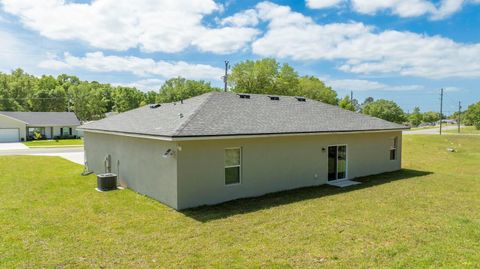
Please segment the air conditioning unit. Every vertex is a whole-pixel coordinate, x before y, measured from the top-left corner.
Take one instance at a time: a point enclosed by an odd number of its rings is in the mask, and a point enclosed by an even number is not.
[[[106,174],[101,174],[97,175],[97,190],[102,191],[108,191],[117,189],[117,175],[112,173],[104,173]]]

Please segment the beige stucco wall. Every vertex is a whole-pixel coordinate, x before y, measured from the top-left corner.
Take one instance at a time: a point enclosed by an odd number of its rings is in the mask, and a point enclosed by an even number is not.
[[[127,187],[158,200],[176,209],[181,209],[208,204],[214,204],[239,198],[257,196],[268,193],[307,186],[321,185],[327,183],[328,145],[347,144],[347,177],[351,179],[363,176],[398,170],[401,168],[401,131],[394,132],[273,137],[172,142],[141,138],[86,132],[84,137],[86,156],[90,170],[98,174],[104,172],[104,159],[107,154],[111,154],[112,172],[118,173],[117,160],[120,160],[119,178]],[[225,186],[224,181],[224,148],[242,147],[242,175],[241,184]],[[389,160],[389,151],[394,137],[398,137],[398,147],[397,160]],[[162,158],[163,153],[169,148],[177,151],[174,158]]]
[[[323,184],[327,182],[328,149],[328,145],[347,144],[348,179],[401,169],[401,131],[394,132],[323,135],[236,139],[213,140],[178,142],[181,149],[178,153],[178,208],[180,209],[208,204],[214,204],[238,198],[256,196],[272,192],[308,186]],[[224,181],[224,148],[242,147],[242,184],[225,186]],[[389,158],[389,150],[392,144],[392,140],[395,136],[399,137],[399,146],[397,159],[392,162]]]
[[[111,172],[118,174],[121,185],[151,197],[172,207],[177,209],[177,166],[175,158],[162,158],[167,149],[176,149],[176,144],[172,142],[161,141],[141,138],[85,132],[84,135],[86,158],[88,164],[89,170],[96,174],[105,173],[104,161],[108,153],[111,157]],[[118,168],[117,161],[121,161]]]
[[[22,122],[3,115],[0,115],[0,129],[6,129],[15,128],[19,129],[19,136],[20,134],[19,141],[22,137],[26,142],[26,124]]]

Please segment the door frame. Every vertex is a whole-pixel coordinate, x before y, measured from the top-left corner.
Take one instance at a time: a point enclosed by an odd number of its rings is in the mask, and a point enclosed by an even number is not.
[[[326,168],[327,174],[327,182],[334,182],[338,181],[347,180],[349,179],[349,171],[348,166],[349,168],[348,148],[348,144],[330,144],[332,145],[327,145],[327,150],[326,148],[327,156],[327,160],[326,164],[327,170]],[[328,179],[328,170],[329,166],[328,165],[329,161],[328,154],[328,148],[331,147],[337,147],[337,160],[336,175],[338,178],[338,147],[340,146],[345,146],[346,161],[345,168],[345,177],[341,179],[329,180]]]

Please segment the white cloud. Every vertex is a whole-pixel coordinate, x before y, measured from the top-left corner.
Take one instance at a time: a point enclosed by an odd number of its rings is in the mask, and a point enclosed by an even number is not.
[[[354,10],[361,13],[366,14],[372,15],[380,11],[389,10],[394,14],[403,17],[411,17],[423,15],[427,13],[435,12],[435,5],[428,1],[424,0],[393,0],[389,1],[373,0],[351,0],[351,4]]]
[[[163,85],[164,81],[165,80],[157,79],[142,79],[144,80],[140,80],[128,83],[112,83],[113,87],[114,86],[135,87],[136,88],[143,91],[151,91],[149,90],[157,91]]]
[[[231,16],[225,18],[220,21],[221,26],[222,25],[227,25],[240,27],[249,26],[256,26],[258,23],[258,16],[256,10],[252,9],[249,9],[235,14]]]
[[[330,8],[331,7],[337,6],[341,3],[345,1],[343,0],[306,0],[306,3],[309,8],[316,9]]]
[[[461,10],[464,4],[476,4],[480,3],[480,0],[443,0],[439,1],[421,0],[306,0],[306,4],[309,8],[318,9],[339,5],[341,3],[349,3],[354,11],[364,14],[374,15],[379,12],[388,11],[395,15],[402,17],[413,17],[425,15],[429,15],[433,20],[443,19]]]
[[[444,90],[445,93],[458,92],[462,91],[462,89],[458,87],[452,86],[448,86],[450,87],[445,87]]]
[[[40,52],[34,47],[29,44],[29,40],[19,39],[15,34],[10,32],[4,31],[0,29],[0,71],[4,72],[8,72],[19,67],[31,70],[31,63],[41,58]]]
[[[365,91],[370,91],[374,90],[381,91],[413,91],[422,90],[425,88],[420,85],[389,85],[375,81],[368,80],[354,79],[348,79],[328,80],[328,79],[324,82],[328,85],[337,90],[342,90]]]
[[[310,18],[293,11],[288,7],[278,5],[268,2],[264,2],[257,5],[261,20],[268,21],[268,29],[264,36],[252,43],[252,49],[254,53],[263,56],[286,58],[291,58],[297,60],[331,60],[340,62],[338,69],[347,72],[366,74],[396,74],[432,78],[461,77],[480,77],[480,44],[469,44],[457,43],[449,39],[438,36],[429,36],[413,33],[388,30],[382,32],[361,23],[345,23],[317,24]]]
[[[157,1],[143,0],[138,0],[133,3],[127,0],[96,0],[88,4],[73,3],[62,0],[44,0],[40,1],[20,0],[0,0],[5,11],[18,17],[25,26],[38,32],[42,35],[55,40],[81,40],[95,47],[107,49],[122,50],[138,47],[145,51],[150,52],[160,51],[170,53],[179,52],[191,46],[197,47],[204,51],[219,53],[228,53],[244,47],[259,33],[253,28],[232,26],[228,28],[211,28],[204,25],[201,20],[206,16],[221,10],[221,6],[216,4],[213,0],[198,0],[194,1],[184,0],[161,0]],[[207,40],[202,36],[207,36],[218,41],[212,43]],[[226,35],[233,31],[239,31],[241,35]]]
[[[65,52],[63,58],[54,57],[42,61],[38,66],[49,69],[57,69],[78,68],[96,72],[126,72],[145,77],[150,76],[159,76],[163,78],[168,78],[180,76],[192,79],[198,79],[219,80],[224,69],[202,64],[192,64],[182,61],[173,62],[161,61],[157,61],[147,58],[142,58],[131,56],[106,56],[101,52],[88,53],[83,57],[77,57]]]

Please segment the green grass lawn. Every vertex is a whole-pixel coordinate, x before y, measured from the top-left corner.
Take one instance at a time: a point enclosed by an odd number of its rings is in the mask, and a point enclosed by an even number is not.
[[[473,126],[465,126],[461,128],[460,134],[480,134],[480,130],[478,130]],[[453,129],[449,130],[445,130],[446,133],[458,133],[458,130],[456,129]]]
[[[0,268],[75,268],[79,267],[206,268],[317,268],[321,266],[337,268],[472,268],[480,265],[480,176],[478,171],[480,160],[480,137],[424,135],[420,136],[404,136],[404,170],[397,172],[360,179],[364,183],[348,190],[325,186],[302,189],[181,212],[177,212],[153,200],[128,190],[100,193],[94,190],[96,182],[93,175],[81,177],[82,167],[57,157],[0,157]],[[446,147],[456,147],[457,153],[447,152]]]
[[[83,139],[62,139],[58,140],[40,140],[23,142],[26,146],[31,147],[50,147],[61,146],[59,147],[66,146],[76,146],[83,145]]]

